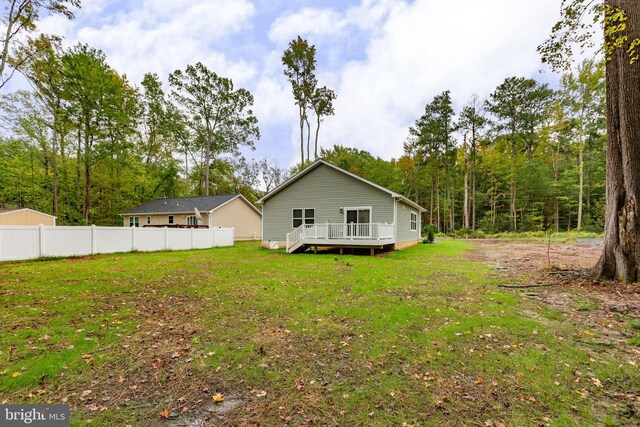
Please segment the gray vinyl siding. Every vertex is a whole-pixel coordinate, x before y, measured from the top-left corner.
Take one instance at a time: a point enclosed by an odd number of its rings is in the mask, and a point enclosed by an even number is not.
[[[402,202],[398,201],[397,204],[397,242],[416,241],[420,236],[420,211]],[[417,230],[413,231],[411,229],[411,212],[417,213]]]
[[[390,194],[371,186],[348,175],[322,164],[281,191],[265,201],[263,205],[263,240],[270,240],[285,241],[287,233],[292,231],[292,208],[315,208],[315,223],[344,223],[344,213],[340,213],[340,207],[356,207],[371,206],[372,210],[371,222],[388,223],[393,223],[394,200]]]

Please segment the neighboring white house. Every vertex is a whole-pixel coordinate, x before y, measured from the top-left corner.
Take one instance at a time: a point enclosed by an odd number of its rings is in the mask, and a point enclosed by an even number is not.
[[[158,199],[146,203],[120,214],[123,218],[124,226],[139,227],[172,227],[176,228],[193,227],[210,228],[215,227],[234,228],[235,240],[261,240],[261,211],[240,194],[210,196]],[[199,223],[196,215],[196,208],[201,218]]]
[[[318,160],[257,201],[263,205],[263,246],[286,248],[288,252],[302,251],[310,247],[326,246],[339,247],[369,247],[372,252],[376,249],[401,249],[418,243],[421,239],[421,214],[425,209],[403,196],[323,160]]]

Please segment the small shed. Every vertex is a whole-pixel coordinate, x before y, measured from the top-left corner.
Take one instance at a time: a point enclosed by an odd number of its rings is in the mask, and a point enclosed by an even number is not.
[[[15,209],[0,209],[0,226],[35,226],[39,225],[52,226],[56,226],[56,217],[48,214],[27,208],[19,208]]]

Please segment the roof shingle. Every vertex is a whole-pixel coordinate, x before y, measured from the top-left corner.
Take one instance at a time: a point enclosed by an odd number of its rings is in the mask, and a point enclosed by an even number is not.
[[[192,197],[176,198],[156,199],[124,212],[123,214],[140,214],[163,213],[193,213],[195,208],[202,212],[207,212],[216,208],[238,196],[238,194],[231,194],[229,195],[220,195],[212,196]]]

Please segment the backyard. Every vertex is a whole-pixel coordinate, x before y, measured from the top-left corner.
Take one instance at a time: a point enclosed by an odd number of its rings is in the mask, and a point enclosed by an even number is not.
[[[638,286],[605,283],[593,284],[580,271],[597,257],[598,249],[557,243],[550,249],[543,244],[476,242],[446,240],[377,256],[292,254],[259,248],[257,242],[245,242],[229,248],[155,253],[130,253],[0,264],[0,316],[2,335],[0,350],[0,402],[69,403],[72,409],[72,425],[350,425],[472,425],[495,426],[636,425],[640,408],[640,304]],[[503,286],[535,286],[520,289]]]

